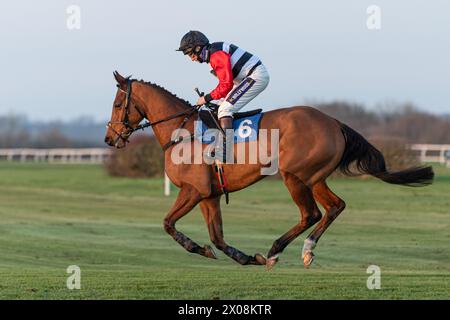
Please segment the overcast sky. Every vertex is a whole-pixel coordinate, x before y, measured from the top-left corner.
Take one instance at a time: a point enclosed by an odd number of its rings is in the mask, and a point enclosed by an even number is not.
[[[450,1],[424,1],[401,0],[287,1],[185,1],[163,0],[155,1],[67,0],[16,1],[1,1],[0,9],[1,69],[0,92],[0,115],[8,113],[25,114],[30,120],[69,119],[87,114],[98,120],[109,119],[116,87],[112,74],[115,69],[124,74],[158,83],[195,104],[196,95],[192,88],[197,86],[206,91],[213,89],[217,81],[208,72],[208,65],[193,63],[180,53],[174,51],[184,33],[190,30],[201,30],[213,41],[231,42],[259,56],[267,67],[271,76],[271,81],[267,89],[256,99],[246,106],[247,110],[257,106],[269,109],[318,101],[341,99],[363,103],[371,107],[381,103],[410,101],[426,111],[437,113],[450,113]],[[381,8],[381,30],[369,30],[366,23],[369,15],[365,10],[373,4]],[[66,11],[70,5],[78,5],[81,11],[81,29],[68,30],[67,23],[69,15]]]

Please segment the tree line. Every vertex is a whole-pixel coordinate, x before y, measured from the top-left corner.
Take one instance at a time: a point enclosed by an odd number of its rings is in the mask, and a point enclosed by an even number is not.
[[[38,122],[29,121],[24,115],[10,114],[0,116],[0,148],[70,148],[93,147],[104,147],[103,139],[105,132],[105,123],[101,122],[96,122],[89,118],[83,117],[67,122],[58,121]]]
[[[336,102],[317,104],[317,108],[326,113],[345,123],[360,133],[369,140],[394,140],[399,142],[410,143],[450,144],[450,116],[433,114],[420,109],[413,105],[408,103],[397,105],[386,105],[375,110],[371,110],[358,103]]]
[[[400,143],[419,143],[450,144],[450,116],[436,115],[420,109],[411,104],[386,105],[377,109],[370,109],[361,104],[342,101],[335,101],[327,103],[315,103],[314,106],[329,115],[345,123],[359,132],[369,140],[381,140],[396,141]],[[0,117],[0,148],[8,148],[31,147],[37,148],[78,147],[101,147],[105,146],[103,142],[106,120],[102,122],[96,122],[91,119],[84,117],[68,122],[53,121],[49,122],[34,122],[21,115],[5,115]]]

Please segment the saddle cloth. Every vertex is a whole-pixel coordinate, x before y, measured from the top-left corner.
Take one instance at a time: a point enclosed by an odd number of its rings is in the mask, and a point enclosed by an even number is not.
[[[262,109],[259,109],[246,112],[236,113],[233,116],[234,143],[243,142],[247,142],[257,140],[258,136],[258,130],[263,113],[261,113]],[[200,111],[198,119],[196,120],[195,133],[195,138],[205,144],[209,144],[215,141],[215,136],[217,135],[218,131],[217,127],[213,119],[211,119],[211,114],[207,111]],[[217,117],[216,120],[218,124]]]

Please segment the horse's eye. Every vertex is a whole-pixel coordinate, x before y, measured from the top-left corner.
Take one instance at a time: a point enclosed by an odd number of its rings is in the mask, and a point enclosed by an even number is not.
[[[116,87],[119,88],[121,86],[118,84],[116,84]]]
[[[116,107],[114,108],[120,108],[122,104],[120,101],[118,104],[117,102],[114,106]]]

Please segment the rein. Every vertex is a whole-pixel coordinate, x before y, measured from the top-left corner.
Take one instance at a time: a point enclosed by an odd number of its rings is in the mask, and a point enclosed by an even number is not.
[[[133,127],[129,123],[129,106],[131,98],[131,83],[136,80],[127,79],[127,91],[122,90],[119,86],[119,89],[126,94],[125,112],[124,121],[119,121],[113,122],[109,121],[107,127],[111,129],[117,136],[115,143],[116,145],[121,138],[124,142],[129,142],[128,137],[130,137],[132,133],[139,130],[143,130],[148,127],[152,127],[155,125],[183,116],[185,116],[184,120],[180,126],[177,130],[182,129],[193,114],[198,111],[201,107],[201,105],[194,106],[190,109],[171,115],[167,117],[154,122],[147,120],[147,122],[143,124]],[[166,151],[171,146],[179,143],[188,138],[191,139],[196,135],[193,133],[189,136],[180,136],[173,140],[171,140],[162,147],[163,151]],[[119,133],[113,129],[112,124],[114,123],[118,123],[122,124],[126,127],[127,131]],[[135,108],[140,115],[146,120],[146,116],[135,104]]]

